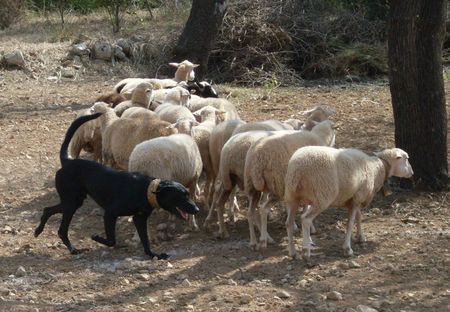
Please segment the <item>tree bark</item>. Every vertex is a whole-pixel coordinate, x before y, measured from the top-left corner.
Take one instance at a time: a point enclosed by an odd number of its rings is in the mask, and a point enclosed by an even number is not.
[[[190,15],[176,46],[173,52],[175,62],[182,61],[186,59],[194,63],[201,64],[196,71],[196,75],[200,80],[206,75],[210,52],[214,44],[224,16],[228,7],[228,0],[193,0]]]
[[[447,139],[447,117],[442,69],[442,47],[445,34],[445,24],[447,9],[447,0],[413,0],[407,1],[395,0],[390,2],[388,45],[389,69],[389,76],[395,125],[395,144],[409,153],[410,161],[414,171],[414,179],[416,186],[436,190],[443,190],[448,184]]]

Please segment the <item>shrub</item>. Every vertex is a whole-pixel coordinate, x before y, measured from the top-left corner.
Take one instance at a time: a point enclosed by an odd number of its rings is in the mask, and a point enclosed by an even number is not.
[[[0,0],[0,29],[4,29],[8,27],[17,20],[17,18],[21,15],[23,7],[23,1],[21,0]]]

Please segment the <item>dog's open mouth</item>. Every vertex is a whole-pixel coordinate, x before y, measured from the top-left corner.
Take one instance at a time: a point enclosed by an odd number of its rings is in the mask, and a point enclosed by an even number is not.
[[[180,209],[181,208],[176,207],[177,210],[182,217],[183,219],[187,221],[188,219],[188,214]]]

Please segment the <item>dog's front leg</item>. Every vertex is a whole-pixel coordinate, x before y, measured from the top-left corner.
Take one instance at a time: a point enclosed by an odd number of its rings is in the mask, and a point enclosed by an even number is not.
[[[149,215],[147,214],[143,214],[145,215],[134,215],[133,217],[133,221],[137,230],[139,236],[145,252],[148,255],[152,258],[156,256],[159,259],[166,259],[170,256],[164,253],[158,254],[152,252],[150,248],[150,245],[148,237],[147,228],[147,220]]]
[[[94,240],[109,247],[111,247],[115,246],[116,242],[115,235],[115,229],[117,218],[117,216],[111,214],[106,211],[105,210],[104,219],[104,224],[106,236],[106,239],[97,235],[93,235],[92,238]]]

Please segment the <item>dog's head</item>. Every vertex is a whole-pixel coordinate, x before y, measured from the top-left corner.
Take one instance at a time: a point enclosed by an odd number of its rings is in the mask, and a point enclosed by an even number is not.
[[[188,214],[196,214],[200,210],[191,199],[188,190],[181,184],[174,181],[154,179],[150,184],[148,192],[149,204],[156,205],[169,212],[177,216],[178,218],[186,220],[188,219]],[[155,199],[157,203],[154,203]]]

